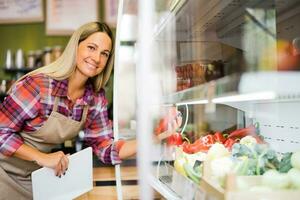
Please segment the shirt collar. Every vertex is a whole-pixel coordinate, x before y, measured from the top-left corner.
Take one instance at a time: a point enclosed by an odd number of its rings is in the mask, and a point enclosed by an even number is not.
[[[52,83],[53,89],[51,94],[55,96],[63,97],[67,97],[68,85],[68,81],[67,79],[61,80],[56,80],[54,79]],[[93,105],[94,101],[94,93],[92,84],[89,80],[86,84],[86,85],[83,97],[79,99],[80,104],[87,105]]]

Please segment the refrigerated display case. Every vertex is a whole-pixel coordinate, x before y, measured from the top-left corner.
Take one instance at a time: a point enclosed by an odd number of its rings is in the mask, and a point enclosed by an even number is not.
[[[269,161],[257,161],[258,169],[252,173],[248,172],[241,175],[252,175],[256,178],[262,178],[264,173],[272,169],[281,170],[279,166],[290,153],[300,151],[300,123],[298,113],[300,106],[300,47],[300,28],[297,24],[300,19],[300,1],[264,0],[171,0],[167,1],[140,1],[130,6],[137,6],[138,31],[136,46],[136,107],[137,133],[139,145],[138,154],[139,179],[141,199],[152,199],[148,192],[153,188],[167,199],[220,199],[263,198],[282,199],[284,195],[293,199],[300,195],[300,190],[286,186],[278,187],[276,193],[271,189],[264,193],[248,192],[246,197],[240,196],[229,190],[234,185],[229,176],[241,163],[238,157],[238,148],[244,148],[240,140],[247,135],[253,136],[255,141],[264,145],[257,145],[256,157],[261,158],[268,154]],[[153,140],[156,129],[162,119],[173,120],[168,114],[175,107],[182,115],[183,123],[178,131],[184,143],[175,145],[167,138],[158,143]],[[215,183],[211,160],[208,156],[210,149],[217,141],[216,137],[221,134],[224,138],[223,146],[230,156],[230,166],[225,164],[228,160],[218,163],[225,166],[219,172],[228,168],[222,184]],[[211,144],[196,150],[190,147],[204,138],[206,142],[213,137]],[[239,137],[233,137],[239,133]]]

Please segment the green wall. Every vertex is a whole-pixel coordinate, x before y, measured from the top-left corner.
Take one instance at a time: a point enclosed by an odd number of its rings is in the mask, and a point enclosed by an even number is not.
[[[0,50],[1,76],[0,78],[6,77],[3,71],[5,60],[5,53],[7,49],[11,49],[12,52],[15,53],[17,49],[21,48],[24,52],[26,54],[29,50],[33,50],[42,49],[46,46],[51,46],[60,45],[64,47],[67,43],[69,36],[45,36],[45,23],[32,23],[30,24],[4,24],[0,25]]]
[[[0,24],[0,79],[8,79],[12,77],[4,74],[3,70],[5,59],[5,53],[7,49],[11,49],[14,54],[17,49],[21,48],[24,52],[26,54],[29,50],[33,50],[42,49],[46,46],[51,46],[60,45],[64,47],[67,43],[69,36],[47,36],[45,33],[45,19],[44,22],[38,23],[33,23],[11,24]],[[104,14],[104,0],[98,0],[99,20],[103,20]],[[46,15],[46,11],[45,7],[47,1],[43,0],[44,12],[44,19]]]

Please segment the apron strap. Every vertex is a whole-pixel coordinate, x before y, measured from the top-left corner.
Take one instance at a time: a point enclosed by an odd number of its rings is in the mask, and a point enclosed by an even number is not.
[[[83,122],[83,124],[86,120],[89,106],[87,105],[85,105],[83,110],[81,122]]]
[[[58,107],[59,97],[57,96],[55,96],[54,102],[53,111],[55,111],[56,112]]]

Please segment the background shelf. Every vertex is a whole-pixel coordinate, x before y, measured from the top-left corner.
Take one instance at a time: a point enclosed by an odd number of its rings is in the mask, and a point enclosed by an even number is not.
[[[24,73],[24,74],[34,70],[38,68],[27,68],[25,67],[21,68],[17,68],[13,67],[11,68],[3,68],[5,73]]]

